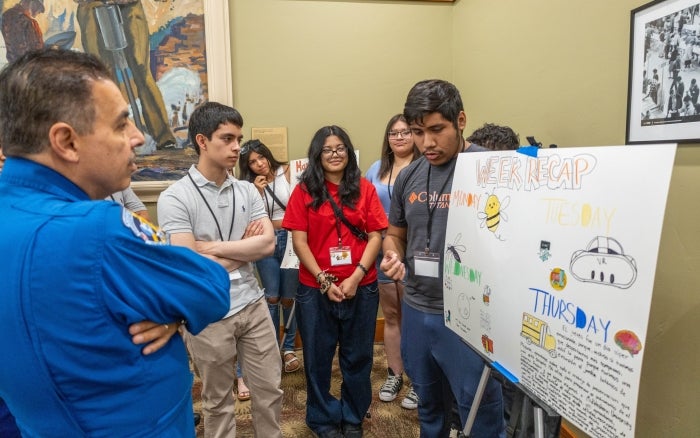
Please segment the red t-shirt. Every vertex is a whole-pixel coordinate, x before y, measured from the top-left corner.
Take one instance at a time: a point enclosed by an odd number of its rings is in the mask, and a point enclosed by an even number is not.
[[[286,229],[306,232],[308,245],[320,268],[338,277],[339,283],[353,274],[368,242],[358,239],[335,214],[330,202],[324,202],[317,211],[311,207],[312,198],[303,184],[298,184],[291,194],[281,226]],[[364,178],[360,179],[360,195],[354,210],[341,204],[338,195],[338,185],[326,181],[327,190],[336,202],[349,222],[367,233],[384,230],[388,227],[387,218],[374,186]],[[336,223],[340,224],[341,245],[350,247],[352,263],[340,266],[331,266],[330,255],[330,248],[338,246],[338,235]],[[313,287],[319,287],[316,278],[301,263],[299,279],[302,284]],[[375,263],[368,263],[368,274],[361,280],[360,285],[370,284],[376,280]]]

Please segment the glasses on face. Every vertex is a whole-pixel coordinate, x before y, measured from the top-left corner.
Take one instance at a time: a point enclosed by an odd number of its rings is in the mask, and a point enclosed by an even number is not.
[[[334,155],[332,154],[336,154],[340,157],[344,157],[347,153],[347,147],[343,145],[339,146],[335,149],[327,148],[323,148],[321,152],[322,152],[323,157],[330,158]]]
[[[402,138],[406,138],[411,136],[411,131],[409,130],[402,130],[398,131],[389,131],[388,134],[388,138],[391,139],[396,139],[400,137]]]
[[[246,143],[241,149],[240,152],[241,156],[247,154],[252,151],[255,152],[261,144],[262,143],[256,142]]]

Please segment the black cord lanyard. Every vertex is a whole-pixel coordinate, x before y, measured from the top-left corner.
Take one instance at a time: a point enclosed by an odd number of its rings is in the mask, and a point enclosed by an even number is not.
[[[204,202],[211,214],[215,222],[221,241],[224,241],[223,235],[221,230],[220,225],[214,212],[200,189],[193,179],[190,173],[188,171],[188,176],[190,180],[202,198]],[[231,185],[232,195],[232,207],[233,205],[231,223],[228,235],[228,241],[232,240],[231,239],[232,231],[235,218],[235,209],[236,205],[235,196],[235,189],[232,183]]]
[[[265,199],[265,205],[268,213],[268,217],[272,220],[273,213],[275,200],[274,200],[270,203],[268,203],[268,198],[267,194],[268,188],[270,186],[266,186],[267,190],[263,190],[263,192]],[[275,196],[276,176],[273,180],[272,190],[271,192],[272,196]]]
[[[390,170],[389,177],[387,184],[387,189],[389,196],[390,201],[392,197],[391,184],[391,180],[393,173],[393,162]]]
[[[324,196],[328,197],[330,203],[335,214],[335,220],[336,228],[338,236],[338,246],[341,246],[341,239],[340,222],[338,221],[338,217],[346,225],[353,235],[355,235],[359,240],[367,241],[368,237],[367,233],[361,230],[356,226],[349,222],[349,220],[344,215],[341,207],[339,207],[333,198],[324,187]]]
[[[430,205],[430,182],[431,170],[433,166],[429,164],[429,166],[426,184],[426,193],[427,197],[426,201],[426,205],[428,212],[427,230],[426,247],[425,251],[426,253],[430,252],[431,230],[433,214],[441,196],[448,182],[452,180],[456,165],[456,160],[457,159],[453,158],[452,166],[448,176],[443,183],[443,184],[438,193],[438,197],[435,201],[431,210]]]

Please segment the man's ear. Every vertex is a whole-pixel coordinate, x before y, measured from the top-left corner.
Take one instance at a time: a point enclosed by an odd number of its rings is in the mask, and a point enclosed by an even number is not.
[[[64,122],[57,122],[49,129],[49,137],[50,147],[54,154],[55,154],[63,160],[68,162],[75,163],[79,162],[79,152],[75,145],[78,135],[72,126]]]
[[[461,133],[466,127],[466,124],[467,120],[466,115],[464,111],[460,111],[457,121],[458,123],[458,128]]]
[[[207,137],[203,134],[200,133],[195,136],[195,141],[196,141],[198,145],[200,150],[207,150],[206,145]]]

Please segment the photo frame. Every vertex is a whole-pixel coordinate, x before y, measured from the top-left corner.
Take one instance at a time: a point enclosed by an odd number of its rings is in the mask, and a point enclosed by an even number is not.
[[[627,144],[641,144],[667,142],[682,143],[700,142],[700,102],[698,98],[700,93],[700,0],[656,0],[631,10],[628,96],[626,140]]]
[[[17,0],[0,0],[3,28],[0,38],[0,67],[31,50],[49,47],[88,52],[102,59],[114,74],[115,80],[126,100],[135,124],[145,135],[145,144],[136,149],[138,170],[132,176],[132,187],[145,202],[155,201],[159,193],[171,183],[181,177],[196,159],[196,154],[189,144],[187,136],[188,119],[195,107],[207,100],[232,105],[231,55],[228,2],[216,0],[140,0],[129,2],[104,2],[97,0],[43,0],[38,3],[28,3]]]
[[[215,101],[233,106],[232,76],[228,2],[217,0],[202,0],[204,9],[205,38],[208,93],[208,101]],[[138,181],[132,181],[131,187],[143,202],[156,202],[160,193],[177,179],[167,180]]]

